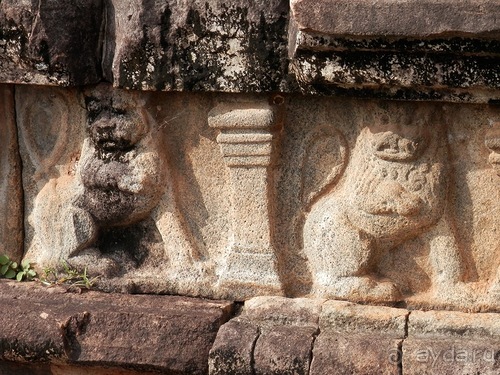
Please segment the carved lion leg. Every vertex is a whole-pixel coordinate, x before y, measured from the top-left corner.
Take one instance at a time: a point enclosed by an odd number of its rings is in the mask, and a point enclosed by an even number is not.
[[[308,257],[313,278],[313,294],[329,298],[335,298],[359,301],[369,301],[390,302],[398,300],[400,296],[395,286],[390,282],[378,279],[370,273],[374,265],[375,255],[375,248],[372,240],[367,235],[353,227],[349,222],[340,204],[334,200],[330,200],[323,205],[318,205],[322,210],[314,209],[306,220],[304,231],[304,250]]]

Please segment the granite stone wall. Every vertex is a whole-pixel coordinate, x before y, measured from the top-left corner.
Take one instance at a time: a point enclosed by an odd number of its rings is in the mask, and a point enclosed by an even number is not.
[[[198,299],[222,300],[223,315],[211,315],[183,331],[161,330],[176,305],[166,312],[150,307],[129,313],[140,317],[120,345],[131,348],[142,329],[159,348],[171,339],[172,352],[162,358],[161,350],[144,355],[146,339],[137,348],[137,359],[122,358],[107,343],[123,323],[107,304],[95,306],[92,298],[75,301],[98,314],[86,335],[87,309],[68,310],[74,296],[54,296],[53,318],[63,326],[41,326],[34,342],[28,330],[18,344],[15,337],[19,325],[35,323],[46,307],[27,308],[6,302],[10,309],[0,312],[0,324],[12,327],[0,336],[0,375],[38,370],[42,374],[78,373],[88,365],[99,371],[137,371],[173,373],[433,373],[495,373],[499,369],[497,316],[500,306],[500,5],[496,0],[380,1],[353,0],[189,1],[132,0],[22,1],[2,0],[0,8],[0,252],[17,262],[29,260],[40,275],[47,269],[63,271],[69,265],[95,276],[96,298],[128,301],[126,294],[165,294],[196,298],[195,316],[215,307]],[[456,361],[447,363],[444,354],[451,347],[488,356],[492,347],[493,361]],[[179,362],[169,360],[187,348],[206,353],[191,362],[190,352]],[[16,296],[31,303],[37,298],[27,284]],[[0,298],[9,302],[13,285],[6,284]],[[166,297],[156,297],[147,306],[169,304]],[[424,348],[433,361],[420,361]],[[44,291],[37,291],[48,303],[52,297]],[[201,349],[188,343],[197,336]],[[129,302],[118,302],[126,315]],[[19,361],[35,362],[23,370]]]

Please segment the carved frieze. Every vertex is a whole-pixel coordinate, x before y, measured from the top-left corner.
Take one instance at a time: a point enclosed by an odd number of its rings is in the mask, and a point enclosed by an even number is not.
[[[25,256],[41,267],[57,267],[63,261],[101,275],[100,285],[103,289],[142,292],[164,292],[220,298],[242,299],[257,295],[309,296],[388,304],[404,302],[411,306],[493,310],[498,308],[498,277],[499,177],[496,169],[498,110],[493,106],[292,97],[203,95],[125,91],[103,84],[82,90],[24,87],[16,90],[17,119],[20,137],[25,203]]]

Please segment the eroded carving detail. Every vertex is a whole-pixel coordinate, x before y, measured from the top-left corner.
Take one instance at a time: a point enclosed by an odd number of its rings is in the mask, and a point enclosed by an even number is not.
[[[490,153],[488,157],[488,161],[496,172],[498,177],[500,177],[500,121],[491,121],[491,128],[487,131],[486,135],[485,144],[488,149]],[[489,291],[493,301],[499,303],[500,299],[500,261],[497,255],[497,265],[495,263],[494,272],[496,268],[496,273],[493,278]],[[497,248],[497,253],[500,252],[500,244]]]
[[[0,254],[6,254],[16,261],[20,260],[22,253],[22,235],[23,231],[22,224],[22,192],[20,170],[20,164],[15,122],[13,90],[11,86],[4,85],[0,85],[0,218],[2,218],[0,225]]]
[[[214,108],[209,115],[209,126],[222,130],[217,139],[226,164],[229,168],[232,188],[232,211],[233,225],[225,262],[220,272],[220,288],[230,295],[236,296],[235,291],[238,290],[238,297],[258,294],[281,294],[281,284],[277,273],[275,249],[273,245],[271,215],[272,217],[271,179],[269,167],[271,163],[272,139],[271,128],[277,124],[276,112],[265,102],[255,103],[225,103]]]
[[[135,93],[111,89],[108,85],[100,85],[85,96],[85,102],[87,110],[87,137],[84,141],[74,178],[69,179],[60,196],[53,197],[54,192],[64,185],[61,180],[50,180],[37,197],[33,215],[38,226],[42,250],[32,255],[36,261],[45,265],[56,265],[61,259],[68,260],[73,264],[90,267],[93,271],[114,274],[120,273],[141,263],[147,254],[147,249],[140,243],[152,235],[156,227],[150,216],[151,211],[157,206],[165,189],[166,171],[166,158],[159,135],[153,131],[154,122],[144,108],[145,102]],[[57,206],[57,213],[52,217],[48,216]],[[55,207],[50,207],[50,200]]]
[[[314,281],[313,292],[321,296],[369,301],[393,301],[401,298],[396,286],[388,280],[377,280],[376,273],[377,261],[389,250],[409,239],[418,235],[438,222],[444,211],[447,189],[445,159],[447,154],[443,126],[434,127],[427,113],[404,109],[390,112],[382,107],[376,107],[360,132],[341,186],[322,199],[314,206],[306,220],[304,228],[304,249],[309,259]]]

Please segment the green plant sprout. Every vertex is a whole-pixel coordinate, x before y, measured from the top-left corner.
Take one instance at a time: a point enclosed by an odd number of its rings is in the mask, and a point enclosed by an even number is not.
[[[82,272],[71,266],[64,260],[61,263],[63,270],[59,271],[54,268],[47,268],[43,269],[43,274],[40,278],[40,282],[45,286],[64,285],[69,285],[70,288],[85,289],[89,290],[92,288],[99,277],[90,278],[87,273],[87,268],[85,267]]]
[[[6,255],[0,255],[0,277],[11,279],[15,279],[19,281],[27,280],[28,281],[33,279],[37,274],[31,267],[30,261],[24,260],[19,265],[17,262],[13,261]]]

